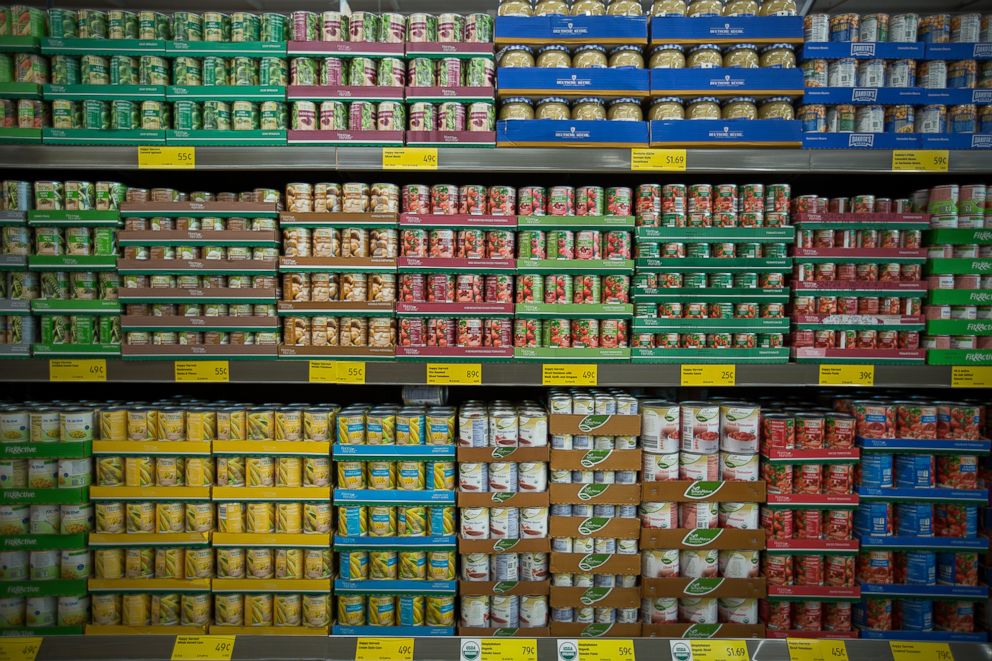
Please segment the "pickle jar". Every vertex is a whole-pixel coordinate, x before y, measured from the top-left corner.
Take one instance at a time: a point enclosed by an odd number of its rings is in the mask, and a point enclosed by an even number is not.
[[[638,0],[611,0],[606,11],[607,15],[616,16],[640,16],[644,13]]]
[[[572,59],[573,68],[605,68],[609,65],[605,47],[598,45],[585,45],[577,48],[574,53]]]
[[[573,103],[571,113],[571,119],[576,120],[604,120],[608,117],[603,99],[598,97],[583,97],[578,99]]]
[[[651,7],[650,14],[653,16],[685,16],[687,12],[687,5],[685,0],[654,0]]]
[[[651,51],[649,59],[649,67],[653,69],[683,69],[686,65],[686,60],[683,46],[675,44],[665,44],[654,47]]]
[[[545,97],[536,102],[535,119],[565,120],[569,120],[571,117],[568,100],[562,97]]]
[[[535,62],[532,48],[524,45],[509,45],[500,50],[497,54],[498,67],[513,68],[531,68],[535,66]]]
[[[608,106],[607,115],[607,120],[624,121],[644,121],[643,109],[638,99],[630,97],[623,97],[611,101]]]
[[[736,16],[754,16],[758,15],[759,9],[759,2],[756,0],[728,0],[723,8],[723,16],[731,17]]]
[[[536,4],[534,10],[534,15],[538,16],[557,15],[569,15],[569,9],[568,4],[563,0],[539,0]]]
[[[772,44],[761,50],[760,59],[760,66],[763,68],[793,68],[797,67],[794,47],[790,44]]]
[[[641,47],[633,45],[622,45],[614,48],[610,51],[608,65],[611,68],[628,68],[643,69],[645,65]]]
[[[690,49],[686,61],[686,66],[691,69],[708,68],[718,68],[723,66],[723,59],[719,45],[715,44],[701,44]]]
[[[798,15],[798,8],[795,0],[764,0],[758,12],[758,16],[794,16]]]
[[[760,67],[760,60],[757,46],[753,44],[737,44],[726,47],[723,58],[724,66],[728,67],[745,68],[751,69]]]
[[[691,0],[687,8],[686,15],[691,17],[704,16],[713,17],[722,15],[723,8],[723,4],[721,0]]]
[[[690,100],[686,105],[686,118],[692,120],[702,119],[711,120],[717,120],[721,118],[721,112],[719,100],[714,97],[699,97]]]
[[[762,101],[758,109],[758,119],[779,119],[792,120],[795,118],[795,114],[791,98],[787,97],[771,97]]]
[[[529,0],[501,0],[497,12],[498,16],[532,16],[533,10]]]
[[[606,6],[602,0],[576,0],[572,6],[570,13],[574,16],[601,16],[606,14]]]
[[[548,45],[539,49],[535,64],[539,68],[569,68],[572,64],[570,55],[567,47],[562,45]]]
[[[535,118],[534,105],[530,99],[523,97],[508,97],[503,102],[500,108],[499,117],[500,120],[531,120]]]
[[[685,119],[685,109],[681,98],[675,97],[663,97],[652,100],[648,115],[648,119],[653,121],[658,120],[680,120]]]
[[[755,98],[751,97],[742,96],[731,98],[724,102],[722,109],[721,118],[725,120],[743,119],[750,120],[758,119],[758,112]]]

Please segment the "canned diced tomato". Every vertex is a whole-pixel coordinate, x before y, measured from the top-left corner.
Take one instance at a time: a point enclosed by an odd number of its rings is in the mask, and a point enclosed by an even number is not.
[[[978,489],[978,457],[973,455],[938,455],[936,459],[936,486],[941,488],[964,489]]]
[[[860,580],[870,584],[892,584],[894,580],[894,566],[893,551],[861,551],[857,559],[857,573]]]
[[[893,627],[892,609],[892,602],[890,599],[876,598],[866,598],[863,600],[864,616],[864,626],[869,629],[879,631],[891,631]]]
[[[775,555],[765,554],[762,560],[763,572],[768,585],[783,586],[794,585],[794,580],[793,557],[788,555]]]
[[[800,631],[808,631],[813,632],[822,630],[822,619],[823,615],[822,602],[814,601],[804,601],[792,603],[792,617],[793,627]]]
[[[824,493],[834,495],[847,495],[852,493],[853,489],[853,465],[849,464],[832,464],[826,466],[824,470],[825,474],[824,479]]]
[[[977,535],[977,525],[978,515],[977,506],[953,504],[936,504],[934,508],[934,535],[938,537],[973,537]]]
[[[823,630],[833,632],[848,632],[852,630],[852,605],[848,602],[839,602],[837,603],[825,603],[823,609]]]
[[[897,437],[911,439],[926,439],[931,440],[936,438],[937,428],[937,409],[936,405],[929,405],[906,402],[897,404]]]
[[[822,493],[822,488],[823,466],[820,464],[804,464],[799,466],[794,478],[793,487],[793,493],[798,494],[818,494]]]
[[[858,400],[853,403],[853,409],[857,424],[856,428],[858,435],[867,438],[895,438],[896,426],[896,406],[892,404],[866,400]]]
[[[807,555],[798,555],[794,557],[794,580],[796,585],[815,586],[823,585],[824,581],[824,556],[817,554],[811,554]]]
[[[789,494],[793,493],[794,486],[793,467],[791,464],[774,464],[765,462],[761,465],[762,478],[766,483],[767,493],[774,494]]]
[[[764,621],[768,630],[779,631],[787,631],[792,629],[791,608],[791,603],[784,601],[777,601],[773,602],[766,600],[759,601],[759,615],[762,621]]]
[[[855,585],[855,560],[854,556],[844,555],[831,555],[826,557],[825,561],[826,565],[825,570],[825,585],[833,587],[849,587]]]
[[[849,540],[852,538],[854,513],[850,510],[831,510],[824,513],[824,537],[828,540]]]
[[[768,538],[777,539],[789,539],[793,538],[794,530],[794,514],[792,510],[784,510],[762,507],[760,515],[761,525],[765,531]]]
[[[825,424],[824,447],[830,449],[850,449],[854,447],[855,435],[855,420],[853,416],[837,412],[830,413],[825,416]]]
[[[975,617],[974,602],[968,601],[934,601],[934,625],[937,630],[967,633],[975,632]]]
[[[937,554],[937,567],[936,572],[938,584],[976,586],[978,585],[979,558],[977,552],[942,552]]]

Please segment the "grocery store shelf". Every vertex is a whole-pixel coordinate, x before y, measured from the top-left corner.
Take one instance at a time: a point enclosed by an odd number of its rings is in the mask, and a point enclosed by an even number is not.
[[[671,387],[680,385],[680,364],[604,364],[598,364],[598,385],[605,386],[648,387]],[[736,386],[741,387],[772,387],[817,386],[819,382],[819,366],[811,364],[742,365],[736,367]],[[254,361],[231,361],[229,367],[230,383],[309,383],[309,361],[292,361],[258,360]],[[877,365],[875,369],[875,387],[909,388],[914,387],[949,388],[951,384],[951,366],[936,366]],[[174,363],[170,361],[130,361],[109,359],[107,363],[107,382],[170,383],[175,381]],[[542,386],[542,363],[493,362],[482,364],[482,385],[505,386]],[[382,362],[368,361],[365,370],[367,385],[420,385],[426,383],[426,362]],[[49,361],[44,359],[0,360],[0,382],[49,382]]]
[[[892,152],[885,150],[753,150],[688,149],[687,154],[687,172],[709,173],[774,172],[797,174],[808,172],[831,173],[891,173]],[[440,171],[527,172],[631,172],[631,149],[596,149],[526,148],[510,149],[440,148],[437,167]],[[382,171],[382,149],[375,147],[280,146],[276,147],[220,147],[198,146],[196,152],[196,170],[309,170]],[[39,170],[64,169],[92,169],[96,162],[101,169],[137,170],[137,147],[82,147],[39,145],[0,145],[0,165]],[[984,151],[951,151],[949,174],[992,172],[992,159]]]
[[[37,656],[37,661],[60,661],[102,659],[163,661],[170,658],[174,642],[174,636],[67,636],[46,638]],[[354,659],[358,639],[348,636],[321,637],[283,635],[275,636],[237,635],[231,661]],[[427,638],[414,638],[413,661],[455,661],[459,659],[460,639],[455,637]],[[788,661],[790,657],[786,640],[754,639],[746,641],[751,661]],[[893,657],[887,640],[846,640],[848,658],[887,661]],[[634,644],[635,657],[657,661],[673,661],[668,639],[635,638]],[[951,642],[950,647],[954,661],[987,661],[992,655],[992,646],[987,644]],[[557,659],[557,638],[538,638],[537,659]],[[384,635],[390,628],[376,627],[376,636]],[[516,637],[527,638],[526,629],[520,629]]]

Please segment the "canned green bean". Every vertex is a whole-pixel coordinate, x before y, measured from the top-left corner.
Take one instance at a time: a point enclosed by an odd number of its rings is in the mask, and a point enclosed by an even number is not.
[[[229,17],[223,13],[217,12],[203,12],[203,40],[209,42],[220,42],[227,41],[230,36],[231,26]]]
[[[226,60],[219,57],[209,56],[202,59],[202,84],[207,86],[224,85],[228,85],[230,77],[228,71],[228,65]]]
[[[242,42],[259,41],[261,32],[261,21],[257,15],[246,12],[233,12],[230,17],[231,33],[230,38],[232,42]]]
[[[287,114],[285,103],[273,101],[268,101],[260,103],[260,128],[263,130],[277,130],[286,128]]]
[[[107,16],[105,12],[99,10],[85,9],[78,10],[78,34],[79,38],[88,39],[108,39]]]
[[[157,56],[141,56],[139,68],[139,80],[141,85],[167,85],[169,82],[168,64],[165,58]]]
[[[166,103],[152,100],[141,101],[140,110],[140,128],[144,130],[163,130],[168,128],[168,113]]]
[[[231,58],[229,63],[230,79],[230,84],[238,86],[255,86],[259,84],[258,62],[252,58],[239,56]]]
[[[173,39],[177,41],[203,41],[203,20],[201,15],[195,12],[177,11],[172,16],[172,31]]]
[[[407,84],[412,87],[430,87],[435,85],[435,68],[433,60],[426,58],[414,58],[409,61],[407,67],[407,76],[408,80]]]
[[[308,86],[314,86],[318,84],[318,66],[315,58],[307,57],[297,57],[292,59],[290,63],[291,81],[293,85]]]
[[[110,60],[110,66],[109,73],[111,85],[135,85],[139,84],[139,68],[138,60],[134,57],[123,55],[113,55]],[[140,84],[152,84],[142,81]]]
[[[98,290],[97,295],[100,300],[117,300],[120,286],[120,275],[110,272],[101,272],[98,277]],[[95,243],[99,244],[96,238]],[[96,253],[100,255],[105,253]]]
[[[138,18],[136,12],[121,10],[111,10],[107,12],[107,27],[109,39],[138,39]]]
[[[144,40],[167,39],[171,37],[170,32],[169,19],[165,14],[158,12],[145,10],[138,13],[138,38]]]
[[[139,128],[139,110],[137,102],[128,100],[113,100],[111,110],[111,128],[115,130],[134,130]]]
[[[493,40],[494,24],[494,20],[491,15],[484,13],[473,13],[465,16],[464,41],[470,43],[491,43]]]
[[[52,127],[60,129],[72,129],[79,128],[80,124],[80,112],[77,102],[64,99],[56,99],[51,102],[52,112]]]
[[[52,84],[61,85],[68,85],[79,84],[81,79],[80,74],[80,62],[78,58],[65,55],[54,55],[50,57],[50,74]]]
[[[202,65],[200,60],[196,58],[185,56],[174,58],[172,66],[173,73],[172,80],[174,85],[185,86],[199,86],[203,84],[202,71]]]
[[[492,59],[485,58],[471,58],[463,65],[465,80],[465,85],[474,87],[491,86],[494,84],[495,72],[495,65]]]
[[[78,14],[75,10],[58,8],[53,8],[48,10],[48,33],[50,37],[57,38],[74,38],[78,37]]]
[[[231,130],[231,119],[230,108],[227,102],[213,100],[208,100],[203,103],[202,118],[203,128],[206,130]]]
[[[0,82],[5,83],[15,82],[14,65],[14,59],[9,55],[5,53],[0,54]]]
[[[108,130],[110,127],[110,110],[108,102],[90,99],[82,101],[82,128],[87,129]]]
[[[377,70],[377,84],[380,86],[403,86],[405,82],[405,65],[402,59],[389,57],[379,59]]]
[[[95,55],[84,55],[81,59],[80,67],[81,71],[81,80],[82,84],[95,85],[106,85],[110,84],[109,71],[107,58]]]
[[[173,128],[180,130],[198,130],[202,128],[202,117],[200,104],[194,101],[182,100],[176,100],[173,106]]]
[[[75,271],[70,274],[71,295],[73,299],[80,300],[93,300],[97,298],[97,286],[98,278],[95,272]]]
[[[761,256],[761,244],[756,242],[744,242],[736,244],[736,254],[738,258],[757,258]]]
[[[385,43],[403,43],[406,30],[406,19],[402,14],[396,13],[383,13],[378,17],[379,27],[379,36],[378,41]]]
[[[99,210],[105,210],[118,209],[121,201],[125,199],[127,190],[126,186],[119,182],[97,181],[95,188],[96,208]]]
[[[285,86],[289,84],[289,68],[285,59],[276,57],[264,57],[259,60],[259,84],[265,86]]]
[[[42,298],[64,300],[69,298],[68,277],[65,272],[44,272],[40,274],[39,283],[39,288]]]
[[[260,20],[260,40],[282,42],[288,40],[287,29],[288,25],[287,18],[284,14],[270,13],[263,13]]]
[[[113,255],[115,252],[115,232],[113,228],[103,227],[98,227],[92,229],[93,245],[93,255]]]
[[[491,131],[495,130],[495,107],[493,103],[483,102],[475,102],[468,105],[467,112],[467,122],[466,129],[472,131]]]
[[[95,343],[96,333],[95,317],[89,316],[80,316],[76,315],[69,318],[70,324],[70,343],[79,344],[91,344]]]
[[[68,342],[69,333],[68,328],[68,319],[64,316],[53,315],[41,317],[40,324],[40,333],[41,343],[46,344],[64,344]]]
[[[121,334],[120,317],[116,316],[101,316],[99,319],[99,343],[120,344],[121,340]]]
[[[256,103],[248,101],[233,101],[231,109],[231,122],[233,130],[257,130],[259,127],[259,110]]]
[[[349,113],[348,130],[375,130],[375,104],[365,101],[355,101],[350,104],[349,109]]]

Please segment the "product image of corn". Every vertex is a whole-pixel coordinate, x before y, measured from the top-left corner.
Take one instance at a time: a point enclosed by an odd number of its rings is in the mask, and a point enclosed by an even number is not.
[[[170,593],[166,594],[153,594],[151,602],[151,620],[153,624],[160,626],[179,626],[181,619],[181,603],[182,599],[180,595],[175,593]]]
[[[329,607],[330,596],[325,594],[304,594],[302,598],[302,625],[309,628],[323,628],[328,626],[330,618]]]
[[[184,578],[184,554],[182,548],[155,548],[155,574],[156,578],[178,579]]]
[[[270,487],[274,486],[274,459],[271,457],[245,457],[244,462],[246,477],[245,485],[248,487]]]
[[[275,414],[275,431],[274,440],[279,441],[296,441],[301,440],[302,430],[302,411],[277,411]]]
[[[454,626],[454,596],[428,596],[426,599],[426,626]]]
[[[210,594],[183,594],[181,598],[181,624],[185,626],[201,626],[209,623],[210,613]]]
[[[426,535],[427,525],[427,508],[422,506],[397,507],[398,531],[399,536],[422,536]]]
[[[396,551],[369,551],[369,557],[370,567],[369,576],[372,580],[397,579],[398,575],[398,559]]]
[[[276,482],[276,486],[281,487],[297,487],[302,486],[303,478],[302,471],[302,461],[300,457],[279,457],[277,461]]]
[[[245,624],[250,627],[267,626],[272,626],[273,618],[273,594],[247,594],[245,597],[245,614],[246,620]]]
[[[96,464],[97,482],[98,486],[124,486],[124,462],[123,457],[111,456],[102,456],[97,458]]]
[[[274,555],[274,574],[276,579],[299,579],[303,578],[303,553],[302,549],[276,549]]]
[[[329,503],[313,502],[307,502],[303,504],[303,532],[310,534],[325,534],[330,532],[331,516],[331,507]]]
[[[399,570],[398,575],[399,579],[416,580],[422,580],[426,579],[427,570],[426,563],[426,553],[421,551],[402,551],[398,553],[399,563]]]
[[[302,504],[298,502],[280,502],[275,504],[276,514],[276,533],[298,534],[303,532],[302,513]]]
[[[274,423],[273,421],[274,413],[271,411],[256,411],[254,412],[249,412],[246,419],[247,425],[247,440],[272,440]]]
[[[214,597],[214,622],[219,625],[236,626],[243,626],[244,622],[244,595],[240,594],[216,594]]]
[[[307,457],[303,459],[303,486],[328,486],[330,478],[330,462],[328,458],[324,457]]]
[[[311,579],[323,579],[332,577],[332,552],[328,549],[304,549],[304,578]]]
[[[302,621],[302,598],[300,594],[278,594],[274,596],[273,626],[300,626]]]
[[[183,504],[176,502],[166,502],[155,504],[157,533],[173,533],[184,532],[185,514]]]
[[[156,523],[155,504],[150,502],[127,502],[126,507],[127,533],[154,532]]]
[[[226,472],[226,486],[238,487],[246,485],[245,468],[245,457],[228,457],[226,464],[227,471]]]
[[[342,625],[353,626],[364,626],[366,623],[366,612],[365,607],[366,597],[363,595],[341,595],[336,597],[337,601],[337,622]]]

